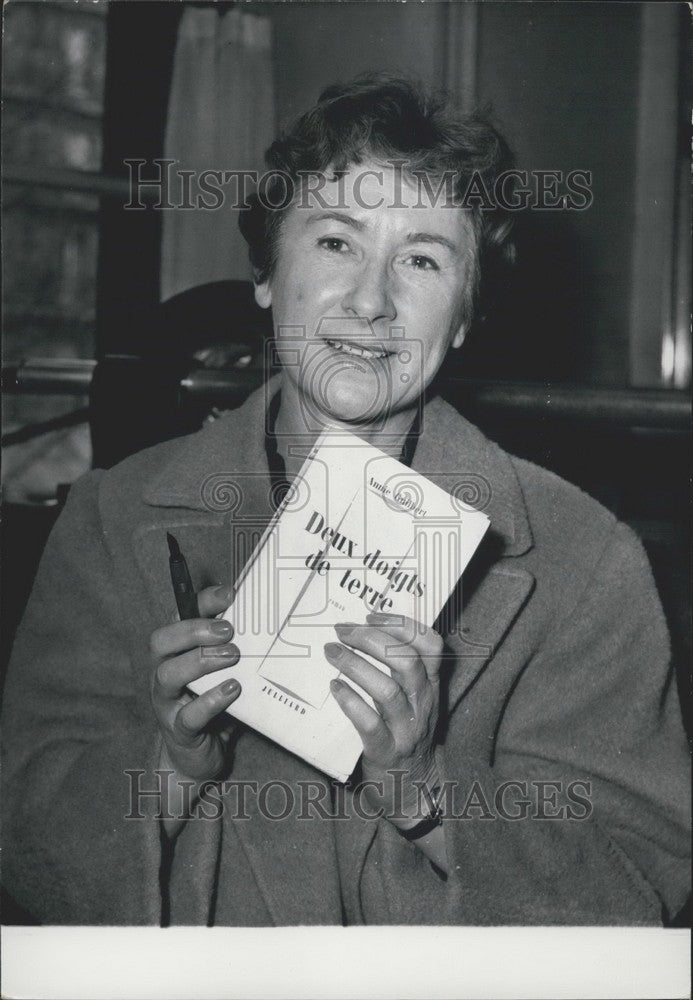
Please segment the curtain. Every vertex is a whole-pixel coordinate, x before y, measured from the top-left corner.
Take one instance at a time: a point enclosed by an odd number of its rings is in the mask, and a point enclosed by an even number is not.
[[[170,202],[180,205],[184,195],[177,171],[195,171],[190,183],[191,200],[194,205],[199,189],[195,180],[203,170],[263,170],[263,153],[275,135],[270,18],[236,8],[221,14],[214,8],[187,6],[179,26],[166,128],[164,157],[172,160]],[[163,210],[161,284],[161,300],[194,286],[215,280],[251,278],[245,242],[238,229],[238,211],[231,207],[235,194],[235,183],[219,185],[226,199],[220,208],[170,208]]]

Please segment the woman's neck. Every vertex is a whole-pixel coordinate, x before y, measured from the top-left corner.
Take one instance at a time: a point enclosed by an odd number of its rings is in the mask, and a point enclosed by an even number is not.
[[[291,480],[298,474],[308,452],[321,432],[328,427],[356,434],[368,443],[399,459],[417,413],[416,409],[405,410],[389,416],[378,425],[357,425],[323,415],[313,405],[308,416],[295,385],[283,376],[280,389],[281,398],[274,429],[278,451],[285,463],[287,478]]]

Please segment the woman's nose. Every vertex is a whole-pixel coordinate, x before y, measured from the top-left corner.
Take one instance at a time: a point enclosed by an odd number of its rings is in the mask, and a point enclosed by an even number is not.
[[[397,314],[392,291],[391,278],[387,263],[379,263],[371,259],[364,262],[351,276],[350,283],[342,301],[342,306],[345,310],[359,317],[373,322],[379,319],[394,320]]]

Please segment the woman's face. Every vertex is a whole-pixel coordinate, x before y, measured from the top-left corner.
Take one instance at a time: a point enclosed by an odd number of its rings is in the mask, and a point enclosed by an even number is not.
[[[306,194],[289,208],[281,224],[276,265],[270,278],[255,288],[259,305],[272,308],[277,350],[284,373],[284,386],[326,419],[357,426],[386,425],[390,417],[416,408],[419,397],[435,376],[450,346],[458,347],[464,338],[465,290],[473,275],[474,246],[471,228],[463,210],[436,202],[436,184],[421,185],[385,164],[370,161],[351,168],[338,180],[328,180],[320,191]]]

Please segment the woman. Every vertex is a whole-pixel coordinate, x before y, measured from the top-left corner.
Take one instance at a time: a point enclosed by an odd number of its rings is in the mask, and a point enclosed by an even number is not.
[[[16,648],[6,701],[8,886],[20,902],[44,921],[91,923],[211,923],[245,925],[309,923],[656,923],[683,904],[687,856],[686,750],[668,657],[666,629],[644,553],[632,533],[592,500],[554,476],[502,452],[435,395],[435,378],[447,353],[459,347],[469,326],[482,268],[507,243],[508,219],[467,196],[473,181],[489,190],[509,163],[505,145],[492,128],[477,118],[461,119],[405,81],[369,77],[330,89],[267,154],[275,175],[242,222],[255,272],[257,302],[272,309],[281,377],[226,417],[190,438],[161,445],[77,483],[47,549]],[[232,680],[193,698],[189,682],[238,661],[232,626],[215,618],[228,607],[241,562],[229,548],[231,517],[211,508],[204,490],[211,474],[226,473],[244,496],[233,529],[255,533],[273,514],[267,497],[272,477],[292,479],[321,424],[344,427],[426,473],[472,472],[489,483],[491,532],[475,559],[461,614],[440,633],[381,620],[340,625],[326,655],[373,699],[374,708],[351,687],[337,681],[331,692],[361,735],[365,753],[351,782],[344,789],[223,713],[241,693]],[[165,540],[167,530],[180,541],[199,592],[200,619],[175,622]],[[301,806],[279,820],[266,790],[289,789]],[[394,329],[416,346],[405,362],[393,345]],[[438,809],[440,792],[454,787],[454,809]],[[406,656],[387,657],[393,639],[404,644]],[[330,367],[329,389],[319,376],[323,357]],[[390,667],[391,676],[371,665],[362,652]],[[387,398],[372,410],[383,383]]]

